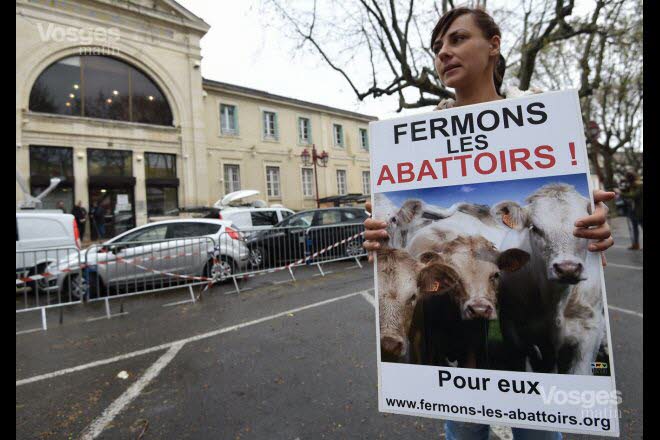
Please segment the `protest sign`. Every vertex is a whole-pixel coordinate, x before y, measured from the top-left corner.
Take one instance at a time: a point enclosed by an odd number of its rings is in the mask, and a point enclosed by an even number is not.
[[[598,253],[587,252],[588,240],[574,237],[575,221],[593,212],[592,186],[577,91],[571,90],[526,96],[370,123],[370,135],[373,217],[386,222],[390,240],[377,254],[375,266],[377,309],[379,407],[382,412],[565,432],[619,436],[617,406],[620,397],[616,392],[603,272]]]

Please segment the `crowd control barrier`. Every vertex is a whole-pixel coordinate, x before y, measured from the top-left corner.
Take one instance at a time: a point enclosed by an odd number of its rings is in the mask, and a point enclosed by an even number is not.
[[[41,249],[16,251],[16,313],[40,311],[42,328],[47,329],[46,309],[60,307],[80,303],[84,296],[84,290],[80,283],[85,266],[80,250],[74,247],[55,247]],[[67,262],[60,266],[59,262]],[[60,312],[60,321],[63,316]]]

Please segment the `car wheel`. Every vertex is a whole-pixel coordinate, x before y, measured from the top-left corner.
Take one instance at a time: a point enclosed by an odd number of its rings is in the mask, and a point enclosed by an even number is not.
[[[66,280],[64,284],[63,294],[70,296],[71,299],[78,300],[84,298],[87,293],[89,287],[87,281],[83,275],[79,274],[71,274]]]
[[[352,257],[361,256],[364,252],[364,250],[361,242],[357,240],[352,240],[346,244],[346,256]]]
[[[202,276],[207,278],[211,278],[215,282],[220,282],[225,280],[229,278],[233,275],[234,271],[234,264],[230,257],[221,256],[219,259],[212,259],[208,261],[205,267],[204,272]]]
[[[249,257],[249,262],[252,267],[260,267],[265,264],[266,259],[267,255],[265,249],[259,247],[250,250]]]

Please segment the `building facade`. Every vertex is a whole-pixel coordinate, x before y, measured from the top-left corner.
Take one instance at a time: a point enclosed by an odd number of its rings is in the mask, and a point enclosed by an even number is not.
[[[210,26],[174,1],[133,0],[122,2],[107,0],[81,1],[17,0],[16,7],[16,166],[34,194],[40,193],[54,176],[63,179],[57,189],[46,198],[45,207],[54,207],[61,201],[68,212],[79,199],[85,207],[100,206],[108,227],[108,236],[147,222],[150,216],[162,215],[178,207],[209,206],[229,192],[239,189],[257,189],[270,204],[279,203],[296,210],[315,206],[314,175],[300,160],[300,152],[314,144],[331,155],[327,168],[318,169],[319,196],[369,192],[368,122],[376,118],[316,104],[205,79],[201,75],[200,41]],[[17,183],[16,194],[17,205],[24,197]]]

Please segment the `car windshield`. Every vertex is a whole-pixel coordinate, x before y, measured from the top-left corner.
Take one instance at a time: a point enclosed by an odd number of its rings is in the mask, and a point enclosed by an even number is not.
[[[286,227],[310,227],[312,223],[314,215],[314,212],[306,212],[289,218],[281,222],[279,226]]]

